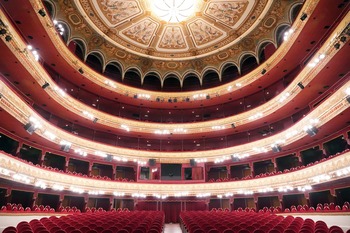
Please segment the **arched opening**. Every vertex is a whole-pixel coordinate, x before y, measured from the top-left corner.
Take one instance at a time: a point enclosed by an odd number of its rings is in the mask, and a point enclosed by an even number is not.
[[[257,61],[255,57],[251,55],[247,55],[242,58],[241,67],[241,74],[242,76],[249,73],[250,72],[255,69],[258,65]]]
[[[188,74],[184,79],[183,83],[183,87],[182,90],[185,91],[189,91],[200,90],[201,88],[201,86],[199,78],[194,74]]]
[[[91,53],[87,56],[86,63],[87,65],[96,71],[102,73],[103,67],[103,60],[101,56],[97,53]]]
[[[282,45],[284,34],[290,27],[291,26],[286,25],[282,25],[279,27],[278,28],[276,32],[276,35],[277,47],[280,47],[281,43]]]
[[[105,71],[104,72],[105,76],[113,80],[121,83],[122,81],[122,70],[118,63],[112,62],[105,67]]]
[[[296,18],[298,15],[301,9],[303,4],[299,3],[301,4],[297,4],[293,6],[291,10],[290,15],[291,22],[293,22],[297,19]]]
[[[273,43],[269,42],[266,42],[262,44],[259,49],[259,62],[261,63],[265,61],[272,56],[272,55],[276,50],[276,49]]]
[[[86,51],[85,44],[80,40],[72,40],[68,45],[69,50],[73,53],[82,61],[84,61]]]
[[[228,83],[235,80],[240,77],[239,71],[237,66],[233,64],[228,64],[223,68],[222,75],[222,84]]]
[[[48,0],[44,0],[43,3],[44,6],[47,14],[48,14],[51,19],[54,19],[55,11],[55,9],[54,4],[53,4],[49,1]]]
[[[129,86],[136,87],[140,88],[141,86],[141,77],[138,71],[134,69],[133,69],[126,71],[123,81],[123,83]]]
[[[151,73],[146,75],[143,81],[143,85],[142,87],[147,90],[157,91],[161,91],[161,82],[158,76],[159,75],[153,74],[155,73]]]
[[[163,84],[163,91],[172,92],[180,92],[181,90],[181,85],[179,79],[172,75],[166,77]]]
[[[205,73],[203,77],[203,81],[202,86],[204,89],[213,87],[221,85],[220,80],[218,73],[212,70],[210,70]]]

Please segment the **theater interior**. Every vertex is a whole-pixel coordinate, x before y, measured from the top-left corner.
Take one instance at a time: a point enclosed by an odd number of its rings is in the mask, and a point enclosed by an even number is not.
[[[287,233],[331,233],[350,232],[350,4],[347,0],[83,0],[0,0],[0,232],[9,233],[128,233],[192,232]]]

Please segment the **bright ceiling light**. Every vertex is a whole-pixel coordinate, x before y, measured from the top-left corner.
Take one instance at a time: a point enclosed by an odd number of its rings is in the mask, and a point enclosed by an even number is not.
[[[196,6],[195,2],[197,2],[194,0],[153,0],[152,3],[152,11],[161,19],[167,22],[174,23],[178,23],[184,21],[194,14]]]

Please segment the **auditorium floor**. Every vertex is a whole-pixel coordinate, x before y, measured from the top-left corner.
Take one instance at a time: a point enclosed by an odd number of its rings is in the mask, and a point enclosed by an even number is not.
[[[181,229],[179,224],[165,224],[165,228],[164,233],[182,233]]]

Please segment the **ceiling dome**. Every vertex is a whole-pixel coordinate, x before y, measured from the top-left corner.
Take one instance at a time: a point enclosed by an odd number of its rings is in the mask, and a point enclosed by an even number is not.
[[[176,73],[177,78],[183,78],[187,73],[194,70],[201,75],[209,65],[215,70],[219,70],[228,62],[240,65],[241,57],[247,54],[255,56],[258,61],[259,46],[269,41],[275,44],[277,27],[291,24],[291,9],[300,2],[269,0],[211,0],[207,1],[179,0],[159,0],[155,1],[149,0],[76,0],[71,2],[61,1],[56,2],[56,18],[67,23],[70,28],[70,40],[80,38],[87,46],[87,54],[92,51],[97,51],[103,54],[105,62],[116,60],[122,64],[124,69],[134,67],[142,73],[146,73],[155,70],[163,78],[170,72]]]

